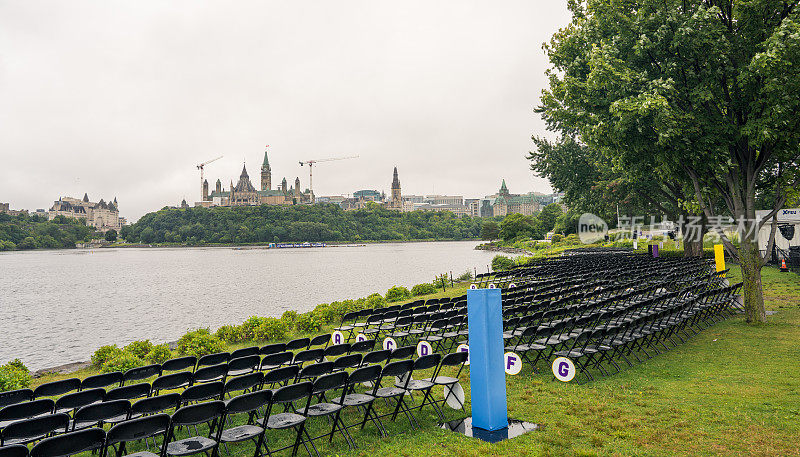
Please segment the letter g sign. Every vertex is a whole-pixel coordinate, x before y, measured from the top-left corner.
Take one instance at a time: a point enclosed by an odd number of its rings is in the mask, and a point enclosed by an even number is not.
[[[552,371],[555,377],[559,380],[563,382],[568,382],[572,380],[575,376],[577,371],[575,366],[573,362],[568,358],[564,357],[558,357],[553,361],[552,366]]]

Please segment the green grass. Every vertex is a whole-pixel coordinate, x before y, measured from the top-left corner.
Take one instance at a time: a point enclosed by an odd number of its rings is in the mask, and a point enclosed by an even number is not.
[[[422,425],[421,430],[411,430],[404,418],[385,423],[392,436],[382,440],[372,426],[353,435],[361,449],[349,452],[338,434],[332,446],[321,440],[318,447],[323,454],[346,456],[474,456],[495,455],[520,456],[775,456],[800,455],[800,306],[800,278],[794,273],[780,273],[773,267],[762,270],[767,310],[779,311],[764,325],[748,325],[739,317],[717,324],[672,350],[617,374],[585,385],[559,383],[546,373],[535,376],[527,366],[519,376],[507,377],[508,409],[511,417],[545,425],[544,429],[493,445],[438,429],[434,415],[427,410],[417,415]],[[232,455],[242,456],[252,455],[252,445],[231,447]],[[454,419],[465,416],[464,412],[447,410],[448,417]],[[318,432],[329,426],[323,420],[311,427]],[[469,396],[469,377],[466,371],[461,380]],[[734,282],[739,275],[738,267],[733,267],[729,276]],[[273,443],[279,434],[268,431],[268,440]],[[350,414],[348,422],[357,418]]]

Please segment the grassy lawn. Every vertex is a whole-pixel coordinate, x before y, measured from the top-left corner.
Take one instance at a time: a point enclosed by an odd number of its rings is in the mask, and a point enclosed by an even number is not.
[[[496,455],[521,456],[663,456],[676,455],[699,456],[777,456],[800,455],[800,288],[800,277],[794,273],[780,273],[772,267],[762,270],[768,310],[778,311],[767,324],[756,326],[746,325],[742,318],[731,319],[708,329],[674,349],[617,374],[586,385],[561,384],[546,373],[536,375],[527,367],[516,377],[507,377],[508,406],[511,417],[545,425],[544,429],[493,445],[438,429],[434,414],[428,410],[415,413],[423,426],[412,432],[402,415],[395,423],[385,422],[392,437],[383,440],[371,424],[363,431],[352,431],[360,449],[350,452],[337,434],[332,446],[320,439],[318,446],[322,454],[348,456],[473,456]],[[252,455],[252,445],[231,447],[232,456]],[[323,420],[311,427],[317,434],[330,427]],[[450,419],[462,418],[465,413],[445,408]],[[466,369],[461,380],[469,396],[469,375]],[[739,275],[735,266],[730,275],[733,282]],[[53,380],[56,376],[46,376],[35,383]],[[350,414],[346,420],[353,423],[357,416]],[[268,442],[274,443],[274,435],[268,432]],[[69,376],[91,374],[89,370]],[[451,293],[464,293],[462,287]],[[382,411],[388,411],[387,405],[380,405]]]
[[[771,456],[800,455],[800,375],[800,307],[800,277],[793,273],[780,273],[774,268],[764,268],[763,277],[768,310],[779,311],[763,326],[749,326],[740,317],[717,324],[675,349],[620,373],[587,385],[562,384],[545,375],[533,375],[527,367],[519,376],[507,378],[509,416],[545,425],[545,429],[494,445],[436,430],[432,420],[424,432],[407,433],[373,444],[353,455],[435,455],[474,456],[482,455],[535,456],[541,455],[594,456],[736,455]],[[739,274],[735,267],[730,276],[733,281]]]

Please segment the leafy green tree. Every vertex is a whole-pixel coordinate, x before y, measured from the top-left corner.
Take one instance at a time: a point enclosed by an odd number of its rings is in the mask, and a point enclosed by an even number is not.
[[[139,237],[142,243],[152,243],[156,241],[156,236],[154,230],[150,227],[145,227],[141,232]]]
[[[556,203],[552,203],[544,207],[537,217],[541,223],[541,228],[547,232],[551,231],[554,227],[559,216],[563,215],[563,211],[560,205]]]
[[[493,220],[488,220],[483,223],[481,230],[481,239],[490,241],[499,238],[500,231],[499,230],[499,226],[497,222]]]
[[[117,239],[117,234],[116,230],[112,229],[106,232],[104,236],[105,240],[111,242],[115,242]]]
[[[500,255],[496,255],[491,262],[491,266],[493,271],[502,271],[512,269],[515,265],[514,260],[506,256]]]
[[[479,218],[464,217],[458,218],[448,212],[421,212],[401,213],[373,205],[361,210],[345,211],[336,205],[302,205],[287,207],[263,205],[255,207],[166,209],[147,214],[128,228],[123,228],[126,240],[145,243],[174,242],[184,242],[193,244],[216,243],[251,243],[378,240],[439,239],[475,239],[479,237],[483,220]]]
[[[31,249],[35,249],[39,248],[39,244],[38,243],[32,236],[29,236],[25,238],[16,246],[20,249],[23,250]]]
[[[571,210],[566,213],[561,214],[556,220],[555,225],[553,229],[555,233],[566,235],[577,233],[580,213]]]
[[[541,112],[549,128],[574,136],[616,166],[652,170],[643,177],[663,185],[674,182],[693,191],[693,201],[685,200],[679,204],[700,211],[709,221],[723,214],[740,221],[744,234],[737,248],[720,232],[727,252],[741,263],[747,322],[764,322],[765,316],[760,271],[766,260],[759,252],[754,234],[786,203],[786,189],[795,188],[800,180],[797,160],[800,153],[800,97],[789,95],[800,93],[800,21],[796,2],[776,0],[583,0],[569,2],[573,17],[571,24],[555,34],[545,48],[551,63],[549,89],[543,92]],[[770,212],[764,219],[756,220],[757,196],[771,193]],[[717,202],[722,201],[724,212],[718,211]],[[767,253],[775,240],[772,232]]]
[[[539,239],[543,238],[546,233],[539,220],[531,216],[527,216],[517,213],[506,216],[500,224],[500,237],[504,242],[509,243],[519,239],[526,239],[530,238]]]

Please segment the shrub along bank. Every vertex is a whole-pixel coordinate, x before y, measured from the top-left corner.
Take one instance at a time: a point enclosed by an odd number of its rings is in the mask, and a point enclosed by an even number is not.
[[[149,364],[158,364],[177,356],[191,355],[196,357],[223,351],[231,347],[257,343],[275,342],[287,340],[290,336],[319,333],[323,329],[339,323],[345,313],[367,309],[373,309],[385,306],[390,302],[407,301],[417,297],[451,296],[453,291],[446,295],[439,293],[440,288],[430,282],[412,286],[411,292],[404,286],[392,286],[384,296],[375,293],[363,298],[342,300],[318,305],[313,311],[299,314],[295,311],[286,311],[280,318],[252,316],[240,325],[223,325],[213,332],[206,327],[189,331],[178,339],[174,352],[167,344],[154,344],[148,340],[135,341],[121,348],[116,345],[106,345],[97,349],[91,357],[92,370],[104,372],[124,371]],[[31,374],[21,361],[16,360],[0,367],[0,392],[26,387],[31,383]],[[469,281],[473,276],[467,272],[460,277],[462,281]],[[465,290],[463,285],[455,290]]]

